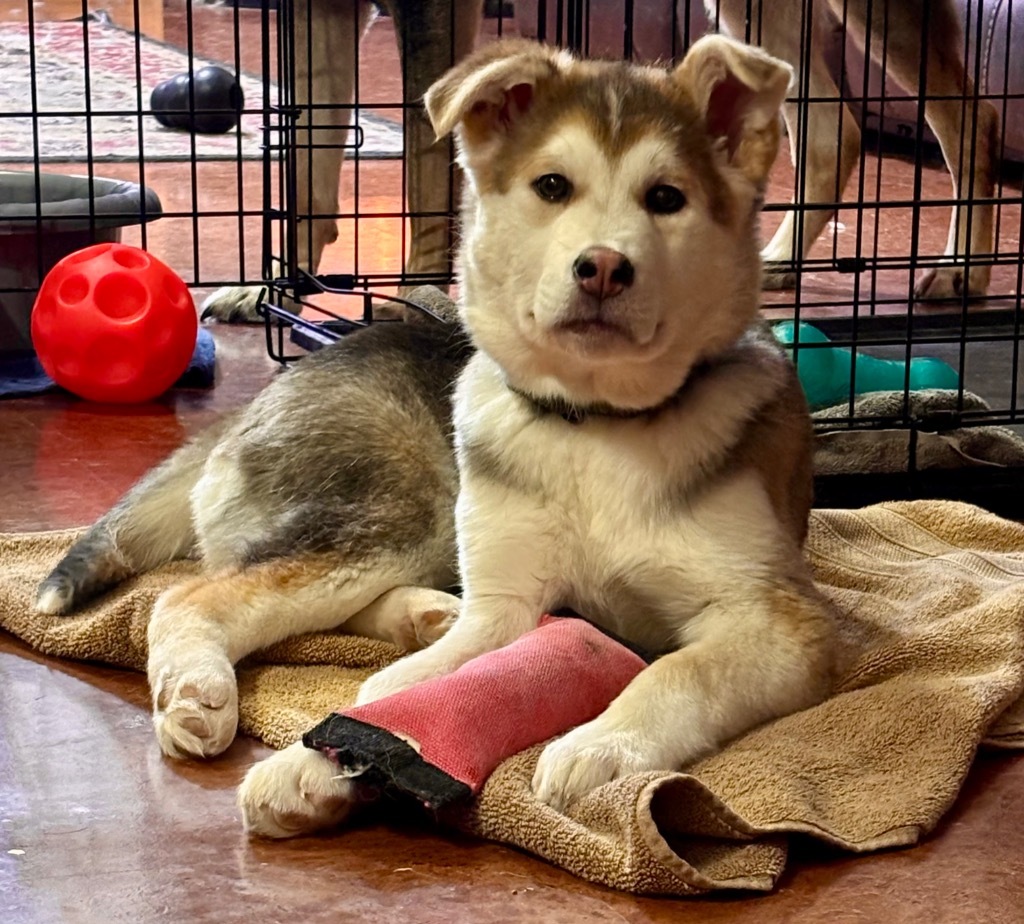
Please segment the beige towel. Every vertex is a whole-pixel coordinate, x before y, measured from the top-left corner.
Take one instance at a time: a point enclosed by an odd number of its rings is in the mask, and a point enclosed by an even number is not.
[[[520,846],[593,881],[640,893],[693,894],[721,888],[771,889],[785,865],[788,834],[801,832],[856,852],[912,843],[933,829],[953,801],[979,744],[1024,748],[1024,528],[962,504],[920,502],[882,505],[857,512],[815,512],[808,549],[818,582],[841,612],[842,678],[835,697],[818,707],[761,727],[682,773],[648,773],[609,784],[579,801],[568,818],[532,801],[529,784],[537,748],[508,760],[492,776],[476,805],[449,820],[483,836]],[[61,620],[30,615],[29,603],[34,586],[72,539],[71,532],[0,537],[0,624],[46,653],[143,667],[145,614],[159,589],[195,567],[183,563],[130,583],[77,618]],[[242,728],[276,746],[284,745],[332,709],[347,704],[360,678],[396,655],[388,646],[339,634],[294,639],[267,651],[240,669]]]

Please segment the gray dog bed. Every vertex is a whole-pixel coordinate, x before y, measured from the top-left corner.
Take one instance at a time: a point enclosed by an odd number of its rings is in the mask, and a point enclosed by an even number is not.
[[[37,290],[43,278],[56,262],[72,252],[95,243],[119,240],[122,227],[157,219],[161,213],[161,203],[156,193],[133,183],[117,180],[41,173],[38,180],[33,172],[0,172],[0,357],[31,353],[29,321]]]
[[[980,427],[963,427],[937,432],[917,432],[914,448],[916,470],[950,470],[968,468],[1024,468],[1024,440],[1009,428],[989,425]],[[890,474],[909,472],[912,436],[908,429],[895,428],[873,430],[819,429],[815,437],[815,471],[817,475]],[[908,413],[914,419],[927,419],[946,412],[961,410],[958,392],[946,390],[924,390],[910,394]],[[903,392],[878,392],[862,395],[854,402],[853,417],[900,419],[904,409]],[[991,410],[985,401],[973,393],[964,392],[962,408],[965,412]],[[845,405],[815,411],[814,417],[822,421],[846,417],[851,410]]]

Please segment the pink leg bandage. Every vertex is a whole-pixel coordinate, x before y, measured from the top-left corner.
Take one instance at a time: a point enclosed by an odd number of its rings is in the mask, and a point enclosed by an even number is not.
[[[331,715],[303,737],[304,745],[327,753],[351,773],[371,784],[396,787],[434,809],[476,795],[500,761],[526,748],[556,736],[599,715],[647,663],[641,657],[583,619],[544,616],[536,628],[509,645],[468,662],[452,674],[427,681],[385,699]]]

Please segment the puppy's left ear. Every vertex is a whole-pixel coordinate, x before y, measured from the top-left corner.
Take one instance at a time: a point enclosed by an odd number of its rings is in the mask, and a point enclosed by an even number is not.
[[[777,154],[781,135],[780,112],[794,74],[790,66],[759,49],[720,35],[710,35],[699,40],[693,45],[676,71],[676,77],[685,85],[704,118],[708,133],[725,147],[729,161],[759,187],[764,185]]]

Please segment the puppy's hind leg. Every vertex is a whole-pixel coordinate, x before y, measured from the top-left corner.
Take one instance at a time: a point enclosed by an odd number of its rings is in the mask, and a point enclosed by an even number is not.
[[[170,589],[157,601],[150,623],[148,673],[154,709],[154,724],[162,750],[170,757],[209,757],[223,752],[233,740],[237,725],[237,687],[233,666],[245,655],[296,634],[340,627],[387,592],[421,576],[402,563],[377,555],[355,563],[342,561],[337,554],[305,555],[275,559],[194,579]],[[417,648],[445,630],[458,603],[453,598],[433,596],[424,608],[423,625],[418,631],[414,624],[421,618],[410,591],[404,597],[392,593],[390,606],[378,606],[377,618],[362,618],[357,625],[395,643],[411,638]]]
[[[233,418],[225,418],[221,423],[208,429],[142,478],[120,501],[78,540],[38,588],[36,610],[53,615],[65,614],[112,586],[129,577],[190,554],[196,544],[190,509],[190,494],[199,478],[208,455]]]

